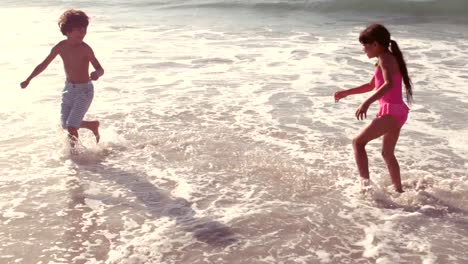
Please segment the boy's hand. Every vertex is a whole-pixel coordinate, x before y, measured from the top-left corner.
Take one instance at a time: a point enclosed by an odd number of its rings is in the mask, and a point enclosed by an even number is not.
[[[95,81],[99,79],[100,76],[99,75],[97,72],[98,71],[95,71],[90,74],[90,79]]]
[[[22,89],[26,88],[29,84],[29,80],[24,80],[26,81],[23,81],[20,85]]]

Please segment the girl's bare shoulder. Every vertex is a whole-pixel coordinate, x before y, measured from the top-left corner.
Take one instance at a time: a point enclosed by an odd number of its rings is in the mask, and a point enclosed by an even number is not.
[[[395,57],[392,53],[383,53],[379,58],[379,63],[378,61],[379,66],[383,69],[389,70],[393,72],[398,72],[399,67],[398,64],[398,63]]]

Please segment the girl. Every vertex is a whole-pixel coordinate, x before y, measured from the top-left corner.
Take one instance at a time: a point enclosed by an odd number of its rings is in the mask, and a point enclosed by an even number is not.
[[[353,146],[355,158],[361,179],[361,191],[365,191],[369,183],[369,174],[367,154],[365,150],[366,144],[372,140],[377,138],[383,135],[382,150],[382,155],[385,161],[395,189],[398,192],[403,192],[401,184],[399,164],[394,155],[395,147],[399,137],[401,127],[406,122],[409,110],[408,106],[403,102],[402,95],[402,79],[405,85],[407,102],[411,104],[412,98],[412,87],[405,61],[396,41],[391,40],[389,31],[383,26],[379,24],[372,24],[360,33],[359,40],[363,46],[363,50],[369,58],[378,58],[378,62],[376,66],[374,76],[369,83],[347,90],[335,92],[335,102],[350,95],[363,93],[371,91],[375,89],[375,92],[362,103],[356,110],[355,115],[358,120],[362,120],[367,117],[367,111],[369,107],[374,101],[379,100],[379,111],[376,118],[353,139]]]

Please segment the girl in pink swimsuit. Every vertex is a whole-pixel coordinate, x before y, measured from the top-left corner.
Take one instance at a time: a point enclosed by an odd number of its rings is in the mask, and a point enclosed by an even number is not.
[[[377,100],[379,101],[379,111],[376,118],[359,133],[353,140],[353,146],[356,163],[360,174],[362,191],[367,190],[369,183],[369,174],[367,154],[365,148],[366,144],[372,140],[377,138],[383,135],[382,148],[382,155],[387,165],[394,187],[397,192],[403,192],[401,182],[399,165],[394,153],[395,147],[402,127],[407,119],[409,108],[403,101],[402,96],[402,81],[405,85],[407,102],[411,104],[412,98],[412,87],[405,61],[396,41],[391,40],[389,31],[383,26],[379,24],[372,24],[360,33],[359,40],[363,46],[363,50],[369,58],[378,58],[378,63],[375,69],[374,75],[370,82],[355,88],[336,92],[334,96],[336,102],[350,95],[368,92],[375,90],[357,109],[355,115],[358,120],[362,120],[367,117],[367,111],[370,105]]]

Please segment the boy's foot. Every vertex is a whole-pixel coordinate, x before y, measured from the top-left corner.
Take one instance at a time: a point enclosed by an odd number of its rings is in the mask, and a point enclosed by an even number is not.
[[[75,136],[69,134],[68,136],[68,140],[70,145],[70,154],[74,155],[78,155],[79,153],[77,148],[78,146],[78,138]]]
[[[79,150],[77,148],[73,147],[74,148],[70,148],[70,153],[71,155],[75,155],[75,156],[80,154]]]
[[[90,121],[90,127],[89,127],[91,131],[92,131],[96,138],[96,141],[98,144],[100,140],[99,127],[100,124],[99,121]]]

